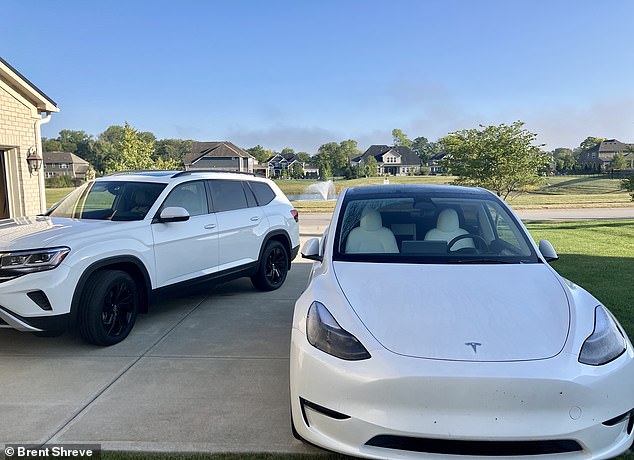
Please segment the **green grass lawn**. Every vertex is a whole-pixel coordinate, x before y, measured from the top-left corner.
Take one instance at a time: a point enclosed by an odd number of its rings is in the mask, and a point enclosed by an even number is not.
[[[49,208],[55,203],[67,195],[74,190],[73,186],[68,188],[46,188],[46,198],[47,208]]]
[[[631,301],[634,297],[634,220],[620,220],[614,221],[597,220],[593,221],[533,223],[526,224],[535,240],[547,239],[552,243],[561,259],[552,263],[553,267],[563,276],[578,284],[590,292],[610,309],[617,317],[630,336],[634,338],[634,306]]]

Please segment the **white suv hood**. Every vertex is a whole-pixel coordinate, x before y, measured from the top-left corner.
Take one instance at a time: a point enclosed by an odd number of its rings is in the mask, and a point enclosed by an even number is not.
[[[415,357],[449,360],[478,361],[510,361],[544,359],[557,355],[562,349],[567,338],[570,320],[569,305],[563,287],[545,264],[487,265],[430,265],[334,262],[334,270],[339,284],[355,312],[374,337],[386,348],[395,353]]]
[[[11,219],[0,220],[0,251],[35,249],[57,246],[69,245],[78,236],[86,237],[93,233],[100,233],[105,237],[116,225],[129,224],[129,222],[114,222],[106,220],[80,220],[64,218],[54,218],[40,216],[36,217],[23,217]]]

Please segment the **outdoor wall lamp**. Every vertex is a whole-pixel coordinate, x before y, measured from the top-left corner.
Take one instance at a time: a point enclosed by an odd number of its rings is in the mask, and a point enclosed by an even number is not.
[[[28,165],[29,171],[31,175],[36,172],[41,168],[43,162],[43,158],[38,155],[37,151],[34,147],[30,147],[26,159]]]

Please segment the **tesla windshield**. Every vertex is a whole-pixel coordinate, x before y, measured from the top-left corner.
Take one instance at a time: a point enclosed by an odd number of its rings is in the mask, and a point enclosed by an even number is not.
[[[456,194],[444,196],[438,194],[413,193],[405,195],[377,195],[344,200],[337,228],[334,256],[335,260],[406,263],[535,263],[540,262],[525,233],[503,203],[491,196],[470,194],[463,197]]]
[[[90,219],[120,221],[130,221],[143,219],[159,195],[166,185],[158,183],[154,183],[115,181],[90,182],[75,190],[65,198],[50,209],[46,215],[53,217],[61,217],[81,219]]]

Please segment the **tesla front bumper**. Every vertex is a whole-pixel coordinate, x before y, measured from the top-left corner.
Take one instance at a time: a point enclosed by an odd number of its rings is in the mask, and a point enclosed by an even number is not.
[[[559,458],[609,458],[626,451],[633,441],[634,407],[634,361],[631,346],[624,355],[607,365],[596,367],[580,365],[575,357],[563,354],[548,360],[500,363],[456,362],[411,358],[394,354],[386,350],[373,350],[371,359],[354,362],[343,361],[311,347],[302,332],[294,328],[292,334],[290,371],[292,416],[298,433],[309,442],[338,452],[371,458],[429,458],[459,455],[507,457],[549,455]]]

